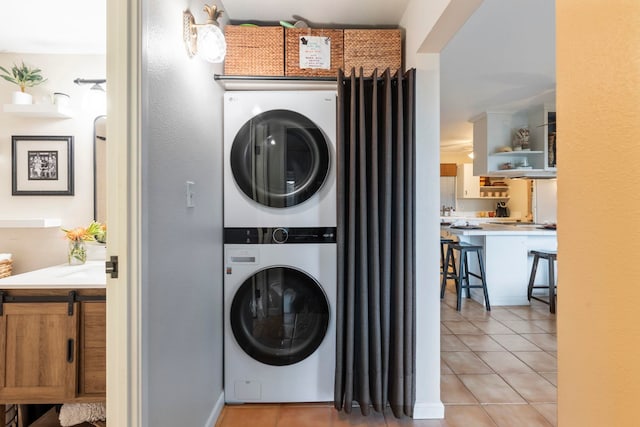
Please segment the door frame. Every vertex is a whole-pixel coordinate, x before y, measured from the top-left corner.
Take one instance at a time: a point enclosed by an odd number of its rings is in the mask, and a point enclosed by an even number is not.
[[[141,274],[140,201],[141,196],[140,175],[140,113],[141,109],[140,84],[141,54],[141,5],[139,0],[108,0],[107,5],[107,123],[109,138],[107,149],[107,180],[109,184],[107,191],[107,215],[109,226],[109,244],[107,250],[107,258],[114,255],[118,256],[118,278],[107,277],[107,416],[110,425],[125,427],[142,426],[141,320],[140,295]]]

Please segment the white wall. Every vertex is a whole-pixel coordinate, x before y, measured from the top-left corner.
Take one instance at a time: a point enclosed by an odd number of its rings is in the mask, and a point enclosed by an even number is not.
[[[221,65],[212,65],[195,58],[188,58],[182,39],[182,13],[189,7],[199,23],[204,20],[203,3],[198,1],[164,0],[160,8],[155,1],[142,0],[143,51],[141,81],[142,85],[142,194],[143,224],[142,311],[143,333],[142,341],[143,425],[151,427],[175,426],[206,427],[213,425],[223,389],[222,352],[223,339],[222,280],[222,90],[213,79],[214,72],[222,72]],[[195,208],[186,208],[185,185],[187,180],[195,182]]]
[[[419,166],[416,170],[416,259],[420,261],[416,266],[416,399],[413,418],[443,418],[445,409],[440,400],[440,321],[439,276],[439,248],[437,238],[439,234],[439,151],[440,91],[439,54],[420,54],[418,49],[447,5],[447,1],[438,1],[426,2],[419,0],[411,0],[400,23],[406,31],[405,50],[406,68],[417,68],[416,95],[416,162]]]
[[[0,219],[46,218],[61,218],[63,228],[88,225],[93,218],[93,122],[97,115],[104,114],[105,105],[89,104],[89,86],[79,86],[73,83],[74,78],[105,78],[105,57],[101,55],[49,55],[0,53],[0,65],[8,69],[15,63],[19,64],[23,61],[29,66],[41,68],[43,76],[48,79],[44,84],[28,89],[36,102],[42,102],[44,97],[50,97],[53,92],[62,92],[70,95],[71,106],[75,114],[72,119],[42,119],[26,118],[0,112]],[[11,135],[70,135],[74,137],[74,196],[12,196],[11,173]],[[13,252],[15,274],[66,262],[66,243],[59,227],[34,229],[0,229],[0,252]],[[19,87],[0,79],[0,104],[11,103],[11,94]]]

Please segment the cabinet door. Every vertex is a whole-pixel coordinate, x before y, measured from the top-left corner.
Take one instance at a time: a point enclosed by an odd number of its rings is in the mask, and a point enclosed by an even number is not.
[[[457,185],[458,186],[457,193],[457,198],[480,198],[480,181],[479,177],[473,175],[473,164],[470,163],[460,164],[458,168]]]
[[[453,163],[441,163],[440,166],[440,175],[441,177],[446,176],[450,176],[455,177],[457,174],[457,164]]]
[[[105,396],[106,390],[106,304],[103,302],[83,302],[81,308],[80,347],[80,355],[79,396],[84,397],[88,397],[92,396],[99,397]]]
[[[78,303],[73,303],[73,315],[68,314],[68,303],[4,303],[0,323],[0,403],[29,403],[62,402],[75,396],[76,386],[78,316],[77,315]]]

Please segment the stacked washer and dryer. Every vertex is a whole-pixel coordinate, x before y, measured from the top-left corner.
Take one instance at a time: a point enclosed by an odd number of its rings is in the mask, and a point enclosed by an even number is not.
[[[279,91],[241,92],[226,92],[224,99],[224,317],[224,360],[225,398],[227,403],[261,402],[308,402],[333,400],[333,383],[335,362],[336,264],[336,173],[335,169],[336,95],[335,91]]]

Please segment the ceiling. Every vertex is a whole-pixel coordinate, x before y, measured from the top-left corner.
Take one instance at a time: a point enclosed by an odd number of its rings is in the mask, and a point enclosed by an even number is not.
[[[441,54],[441,147],[443,151],[471,151],[472,127],[469,119],[485,111],[514,111],[536,105],[555,102],[555,0],[484,0],[482,4],[444,48]]]
[[[441,147],[447,151],[470,151],[472,135],[471,117],[488,110],[512,110],[546,102],[555,102],[555,0],[485,0],[441,52]],[[0,2],[0,52],[104,54],[106,45],[106,0],[13,0]],[[267,7],[259,0],[223,0],[226,15],[235,22],[252,21],[286,21],[306,20],[310,25],[353,26],[397,26],[409,0],[359,0],[320,2],[293,0],[271,1]]]
[[[65,54],[69,53],[86,54],[104,54],[106,50],[106,0],[5,0],[0,2],[0,53],[7,52],[30,53],[48,53]]]

